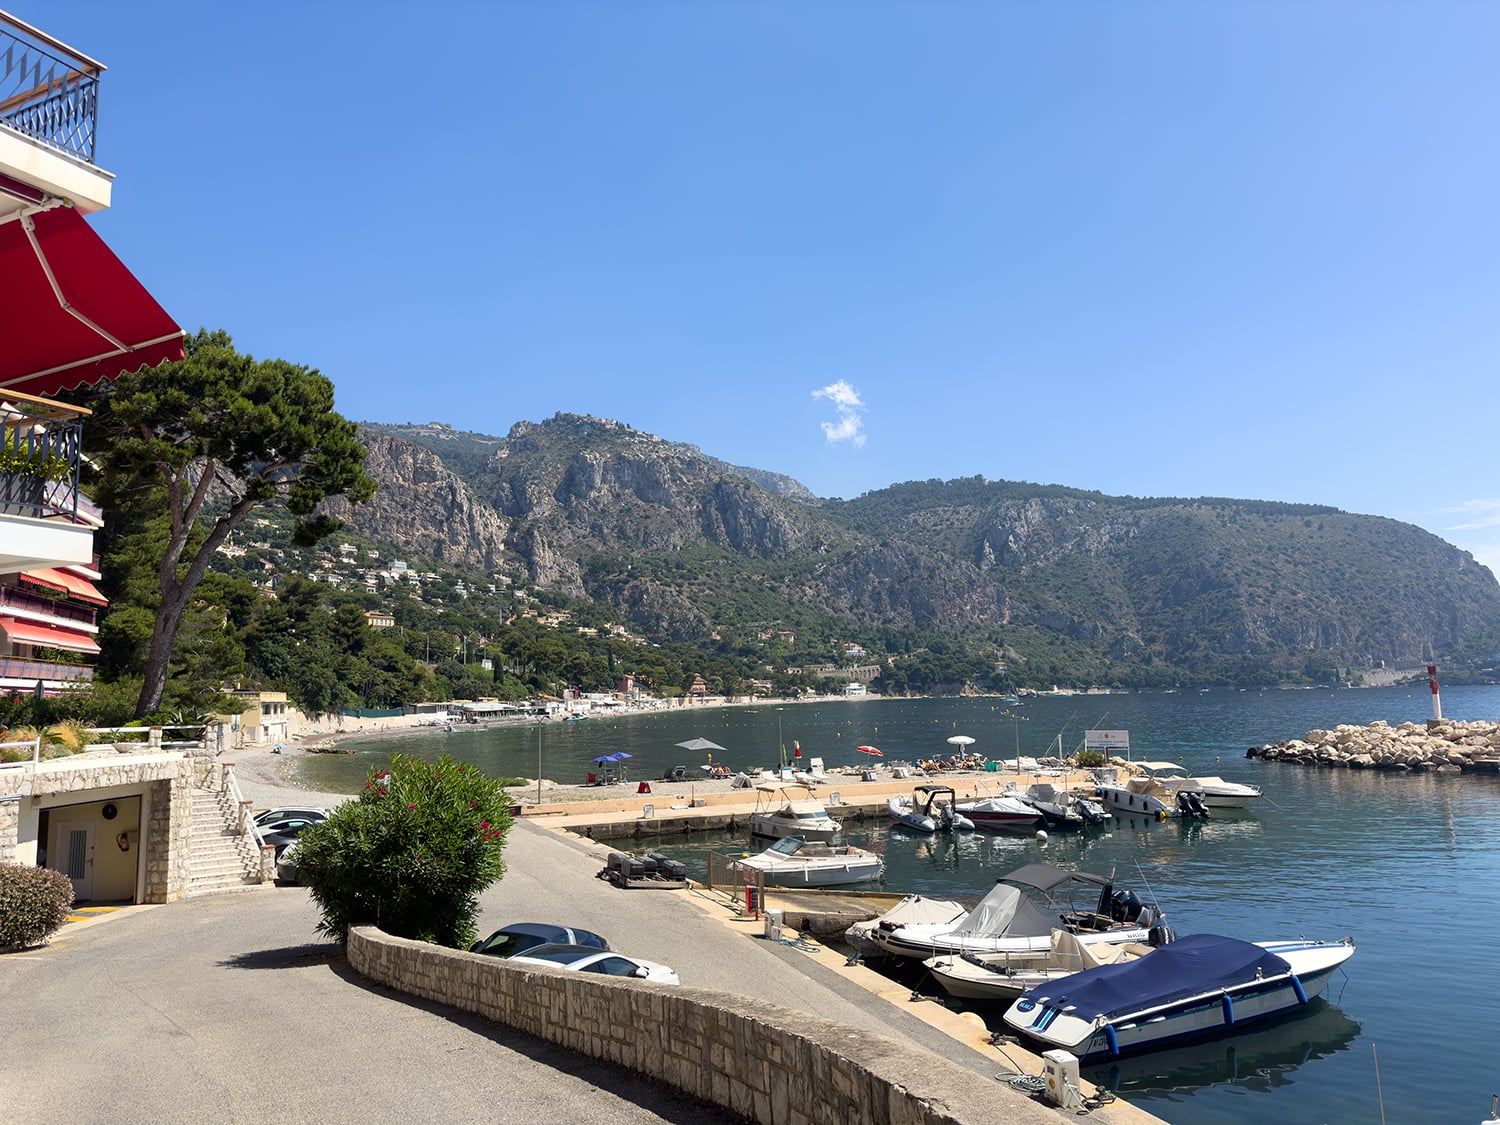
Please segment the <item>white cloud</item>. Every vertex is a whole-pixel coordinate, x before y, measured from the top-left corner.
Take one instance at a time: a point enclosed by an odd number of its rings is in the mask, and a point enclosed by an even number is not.
[[[1459,516],[1466,521],[1448,526],[1445,530],[1452,531],[1468,531],[1496,527],[1500,527],[1500,499],[1476,499],[1466,501],[1455,507],[1443,509],[1441,514]]]
[[[856,389],[843,379],[811,393],[814,398],[828,398],[838,410],[838,422],[824,422],[820,424],[827,440],[831,444],[848,441],[857,448],[864,444],[866,436],[863,432],[863,412],[864,406]]]

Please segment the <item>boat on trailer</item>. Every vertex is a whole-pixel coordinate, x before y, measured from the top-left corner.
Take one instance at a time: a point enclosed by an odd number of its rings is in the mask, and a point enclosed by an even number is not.
[[[1250,943],[1216,934],[1187,935],[1133,962],[1097,967],[1035,987],[1013,1003],[1003,1016],[1007,1026],[1043,1050],[1064,1049],[1084,1062],[1101,1061],[1129,1053],[1223,1035],[1300,1009],[1323,991],[1333,973],[1356,952],[1352,939],[1333,942],[1297,940]]]

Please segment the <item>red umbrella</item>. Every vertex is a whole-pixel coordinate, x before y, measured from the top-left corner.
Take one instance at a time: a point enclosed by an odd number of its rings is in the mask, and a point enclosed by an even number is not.
[[[866,745],[858,745],[855,750],[874,756],[883,756],[883,751],[875,747]]]

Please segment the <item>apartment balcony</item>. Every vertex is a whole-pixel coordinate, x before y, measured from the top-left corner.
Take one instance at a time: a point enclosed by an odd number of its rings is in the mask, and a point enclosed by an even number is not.
[[[17,616],[90,633],[97,632],[96,624],[97,612],[94,608],[75,604],[60,598],[53,598],[27,592],[17,587],[0,586],[0,616]]]
[[[100,78],[105,66],[8,14],[0,11],[0,217],[50,196],[69,200],[80,213],[89,213],[109,207],[113,176],[94,165]]]
[[[93,559],[93,522],[89,518],[91,505],[79,495],[79,475],[83,418],[91,412],[86,409],[0,389],[0,574],[55,566],[88,565]]]
[[[13,692],[34,693],[40,682],[44,694],[54,695],[72,689],[87,687],[92,683],[94,668],[90,665],[16,657],[0,657],[0,693],[9,694]]]

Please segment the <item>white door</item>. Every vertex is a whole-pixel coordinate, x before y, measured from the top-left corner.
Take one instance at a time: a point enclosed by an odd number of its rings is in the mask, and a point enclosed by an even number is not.
[[[95,826],[93,821],[66,821],[59,823],[57,830],[58,854],[56,868],[66,874],[73,883],[75,900],[81,901],[91,899],[93,893]]]

